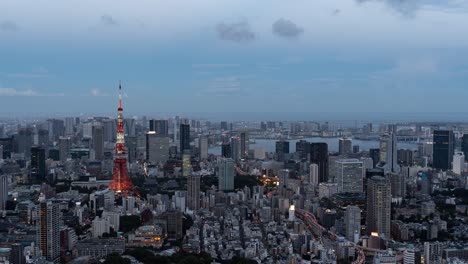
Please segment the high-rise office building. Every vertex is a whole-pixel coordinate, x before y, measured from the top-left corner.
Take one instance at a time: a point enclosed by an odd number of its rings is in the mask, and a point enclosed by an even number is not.
[[[454,155],[454,136],[453,131],[449,130],[435,130],[433,134],[433,168],[443,170],[449,170],[451,167],[452,159]]]
[[[61,162],[65,162],[69,156],[71,147],[71,138],[69,137],[60,137],[59,140],[59,150],[60,160]]]
[[[34,142],[34,132],[32,128],[23,128],[19,129],[18,134],[14,136],[15,142],[16,148],[17,146],[16,152],[19,153],[23,153],[26,157],[30,156],[30,149]]]
[[[183,153],[185,149],[190,151],[190,125],[186,124],[180,124],[180,132],[179,130],[180,136],[180,152]]]
[[[6,208],[6,203],[8,199],[8,176],[6,175],[0,175],[0,211],[4,211]]]
[[[300,141],[296,142],[296,151],[301,159],[307,159],[310,153],[311,146],[310,142],[308,142],[304,140],[298,140]]]
[[[93,149],[95,153],[95,159],[98,160],[102,160],[104,157],[104,129],[102,125],[94,125],[92,131],[92,141]]]
[[[415,248],[409,248],[403,251],[403,264],[421,264],[421,253],[419,249]]]
[[[391,209],[391,186],[387,179],[383,177],[379,176],[374,176],[368,180],[367,187],[367,216],[366,221],[368,234],[375,232],[385,235],[386,239],[390,239],[390,231]]]
[[[379,167],[383,168],[386,173],[392,172],[399,173],[401,169],[398,164],[397,151],[397,141],[396,132],[391,134],[385,134],[381,137],[380,142],[380,163]]]
[[[232,157],[231,144],[229,143],[223,143],[221,147],[222,157],[226,158],[230,158]]]
[[[345,193],[363,193],[363,187],[364,169],[363,162],[357,159],[341,159],[334,162],[336,167],[335,171],[336,175],[336,181],[338,185],[338,192]]]
[[[314,186],[318,186],[319,182],[319,166],[316,164],[311,164],[309,167],[309,177],[307,181],[308,183],[313,185]]]
[[[74,134],[75,118],[71,117],[65,117],[65,127],[64,131],[65,135],[70,135],[70,136]]]
[[[46,158],[45,149],[41,147],[37,146],[33,146],[31,149],[31,178],[32,182],[37,183],[41,183],[45,181],[47,176],[46,171]]]
[[[369,149],[369,155],[371,159],[372,157],[373,163],[373,168],[375,168],[380,161],[380,149]]]
[[[468,134],[463,134],[462,139],[461,145],[461,149],[464,155],[465,159],[465,161],[468,161]]]
[[[136,134],[136,124],[135,119],[131,118],[125,118],[124,121],[124,132],[125,136],[135,136]]]
[[[242,159],[246,159],[248,158],[249,148],[249,144],[248,146],[249,141],[247,132],[243,132],[241,133],[240,134],[240,158]]]
[[[104,141],[107,142],[115,142],[116,140],[117,128],[117,124],[115,119],[106,119],[102,121],[102,123],[104,132]]]
[[[227,159],[223,158],[218,160],[218,189],[223,191],[228,190],[234,190],[235,165],[234,161],[231,159]]]
[[[208,157],[208,137],[206,136],[201,136],[199,139],[199,155],[200,159],[207,159]]]
[[[149,120],[149,130],[152,131],[156,132],[157,135],[163,137],[169,137],[169,125],[168,120]]]
[[[279,161],[284,161],[286,157],[286,155],[290,153],[290,145],[289,147],[290,142],[285,140],[280,140],[275,142],[275,152]]]
[[[169,158],[169,137],[162,137],[158,135],[155,131],[150,131],[146,133],[146,160],[152,164],[165,163]]]
[[[339,139],[339,155],[346,155],[352,153],[352,140],[348,138],[344,137],[344,138]]]
[[[192,171],[191,156],[190,151],[186,150],[184,150],[184,152],[182,155],[182,176],[185,177],[189,177]]]
[[[220,125],[220,129],[224,131],[227,131],[228,129],[228,123],[225,121],[221,121]]]
[[[279,179],[278,185],[279,183],[278,188],[280,195],[285,195],[285,192],[288,187],[289,181],[289,173],[290,173],[288,169],[283,169],[279,171],[278,176],[278,181]]]
[[[464,172],[465,166],[465,157],[463,153],[464,152],[456,152],[453,158],[453,166],[452,170],[455,174],[460,175]]]
[[[326,182],[328,182],[329,169],[328,167],[329,161],[328,148],[328,144],[326,143],[311,143],[310,161],[313,163],[317,164],[319,168],[319,183]]]
[[[239,161],[241,157],[241,142],[240,138],[236,136],[237,137],[232,137],[230,142],[231,152],[231,158],[235,161]]]
[[[36,237],[36,244],[48,261],[57,262],[60,255],[60,228],[59,224],[60,220],[60,213],[59,204],[51,201],[42,200],[37,207]]]
[[[47,130],[43,129],[39,129],[37,132],[37,145],[42,147],[47,150],[49,146],[49,135]]]
[[[200,176],[195,174],[191,174],[187,179],[187,196],[188,194],[187,200],[187,204],[189,209],[193,211],[197,211],[200,207]]]
[[[357,243],[359,239],[361,230],[361,210],[359,207],[355,206],[348,205],[345,211],[345,215],[344,219],[345,225],[345,231],[346,237],[348,240],[352,242]]]
[[[63,120],[55,119],[49,119],[48,122],[49,140],[52,141],[58,141],[59,139],[59,137],[64,136],[65,129],[64,122]]]
[[[406,194],[406,177],[402,174],[404,173],[390,173],[389,176],[391,185],[391,189],[392,197],[395,198],[405,198]]]

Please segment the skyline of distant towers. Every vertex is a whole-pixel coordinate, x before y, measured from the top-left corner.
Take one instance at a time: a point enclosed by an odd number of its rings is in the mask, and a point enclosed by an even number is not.
[[[123,195],[127,195],[134,190],[134,186],[130,178],[128,173],[127,162],[127,156],[125,144],[124,127],[123,111],[121,85],[119,81],[119,99],[118,108],[117,131],[117,139],[115,147],[115,151],[113,173],[113,177],[109,187],[112,190],[118,193],[122,193]]]

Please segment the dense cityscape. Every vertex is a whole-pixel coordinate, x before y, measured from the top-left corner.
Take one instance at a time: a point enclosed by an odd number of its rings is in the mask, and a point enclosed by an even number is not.
[[[68,117],[20,122],[14,119],[4,119],[0,128],[0,148],[2,155],[0,166],[0,262],[17,264],[30,263],[187,263],[331,263],[466,263],[468,259],[468,230],[467,220],[468,174],[466,168],[468,153],[468,123],[370,123],[349,127],[327,122],[301,121],[214,122],[180,117],[161,119],[146,116],[126,118],[120,85],[116,117]]]
[[[415,264],[468,264],[468,0],[136,0],[41,0],[0,0],[0,264]]]

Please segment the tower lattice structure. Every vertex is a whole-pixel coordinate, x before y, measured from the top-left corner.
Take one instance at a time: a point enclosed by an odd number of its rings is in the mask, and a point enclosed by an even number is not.
[[[121,85],[119,82],[119,101],[118,108],[117,131],[117,139],[115,149],[114,163],[113,172],[113,178],[110,184],[109,188],[114,191],[121,194],[127,195],[134,190],[134,186],[130,178],[128,173],[127,162],[127,156],[125,144],[123,115],[122,98]]]

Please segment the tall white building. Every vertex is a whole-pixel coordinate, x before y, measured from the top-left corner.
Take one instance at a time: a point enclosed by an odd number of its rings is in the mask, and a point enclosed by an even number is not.
[[[96,217],[92,222],[92,234],[94,238],[96,238],[100,237],[105,233],[109,233],[110,231],[110,227],[108,219]]]
[[[318,164],[314,164],[316,163],[309,165],[309,177],[307,182],[310,184],[314,186],[318,186],[319,182],[319,169]]]
[[[421,263],[421,253],[419,250],[419,249],[414,248],[410,248],[403,251],[403,264],[417,264]]]
[[[335,171],[336,175],[336,181],[338,185],[338,192],[359,193],[363,193],[363,183],[364,171],[363,162],[356,159],[341,159],[334,162],[336,167]]]
[[[119,230],[120,226],[120,213],[111,211],[104,211],[102,214],[102,218],[107,220],[109,224],[109,227],[112,227],[116,232]]]
[[[355,206],[347,206],[345,213],[345,228],[346,238],[350,241],[356,243],[358,242],[360,236],[361,228],[361,211],[359,207]]]
[[[6,175],[0,175],[0,211],[1,211],[5,210],[8,197],[8,176]]]
[[[219,190],[234,190],[234,178],[235,174],[234,161],[230,159],[223,158],[218,160],[218,174],[219,184],[218,186]]]
[[[463,153],[464,152],[456,152],[454,156],[453,157],[453,167],[452,171],[456,174],[459,175],[464,171],[465,163],[465,157]]]

